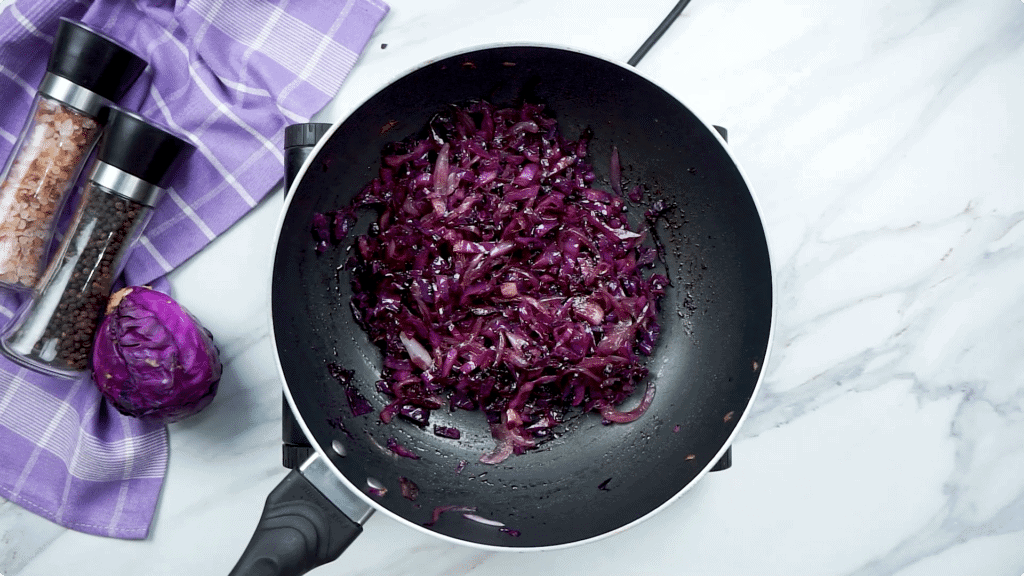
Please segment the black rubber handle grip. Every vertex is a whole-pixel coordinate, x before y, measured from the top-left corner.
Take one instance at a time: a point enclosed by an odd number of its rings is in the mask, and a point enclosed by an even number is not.
[[[320,123],[311,122],[290,125],[285,128],[284,157],[285,163],[283,194],[286,196],[298,172],[318,142],[333,125],[326,123]]]
[[[282,436],[283,440],[282,453],[282,463],[284,467],[291,469],[298,468],[314,451],[297,421],[282,393]]]
[[[732,460],[731,445],[711,469],[710,471],[713,472],[721,471],[729,469],[732,465]]]
[[[362,531],[361,526],[347,517],[297,471],[291,471],[268,496],[261,518],[249,543],[229,576],[299,576],[321,565],[337,559],[340,555]]]
[[[731,445],[719,460],[715,464],[710,471],[714,472],[726,470],[732,467],[732,460]],[[714,125],[712,126],[720,135],[724,140],[728,141],[728,130],[722,126]]]
[[[286,196],[299,170],[318,142],[332,125],[325,123],[301,123],[287,126],[285,130],[283,151],[285,159],[283,189],[283,194]],[[294,469],[301,465],[314,451],[297,422],[286,400],[282,394],[282,463],[284,467]]]

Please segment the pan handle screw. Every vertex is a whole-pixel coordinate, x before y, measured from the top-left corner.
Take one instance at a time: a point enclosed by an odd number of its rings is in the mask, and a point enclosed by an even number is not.
[[[334,439],[331,444],[332,449],[339,455],[343,457],[347,455],[347,452],[343,444],[338,440]]]

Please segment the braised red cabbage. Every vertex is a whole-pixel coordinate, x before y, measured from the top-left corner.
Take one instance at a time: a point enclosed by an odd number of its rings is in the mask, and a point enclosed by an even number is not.
[[[400,456],[416,460],[420,459],[420,456],[411,450],[402,445],[394,438],[388,438],[386,442],[387,448],[396,454]]]
[[[573,141],[559,133],[556,121],[539,103],[501,109],[487,102],[475,102],[436,114],[423,137],[390,144],[384,151],[379,175],[346,208],[315,216],[311,227],[319,251],[342,241],[355,221],[356,209],[373,208],[377,215],[368,232],[355,238],[348,263],[353,291],[351,307],[356,320],[385,354],[379,390],[391,399],[379,416],[386,424],[397,414],[425,427],[432,410],[481,410],[498,445],[480,460],[491,465],[536,446],[551,435],[571,407],[602,413],[605,423],[632,421],[642,415],[653,399],[654,387],[648,386],[639,407],[624,413],[616,409],[648,376],[640,357],[651,353],[658,338],[657,304],[669,279],[652,271],[658,252],[645,244],[648,232],[629,228],[617,148],[611,157],[611,192],[595,187],[595,174],[588,160],[589,130]],[[657,205],[644,216],[655,217],[665,208]],[[641,189],[635,186],[627,195],[636,201]]]
[[[428,527],[433,526],[440,518],[441,514],[452,511],[465,512],[474,512],[478,509],[474,506],[452,505],[446,505],[444,506],[439,506],[434,508],[432,512],[431,520],[422,524],[423,526]]]
[[[414,501],[417,499],[419,492],[418,486],[411,480],[403,476],[402,475],[399,479],[402,496],[410,501]]]
[[[448,427],[435,425],[433,429],[434,434],[438,436],[457,440],[461,438],[461,433],[459,429],[454,427]]]

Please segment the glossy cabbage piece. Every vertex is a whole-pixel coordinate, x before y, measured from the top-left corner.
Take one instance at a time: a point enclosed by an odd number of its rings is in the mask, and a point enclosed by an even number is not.
[[[222,366],[211,334],[185,309],[166,294],[144,287],[128,287],[113,295],[104,318],[98,330],[93,350],[93,379],[106,398],[122,413],[130,416],[167,423],[175,422],[199,412],[212,402],[222,374]]]

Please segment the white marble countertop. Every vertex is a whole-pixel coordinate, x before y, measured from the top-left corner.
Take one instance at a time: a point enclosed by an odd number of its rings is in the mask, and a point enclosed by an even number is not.
[[[1024,4],[1019,0],[929,0],[841,2],[695,0],[638,67],[708,121],[729,127],[731,146],[758,193],[772,245],[779,300],[775,343],[764,384],[734,447],[733,469],[706,477],[669,508],[622,534],[574,548],[534,553],[493,553],[447,543],[377,514],[341,559],[312,574],[474,575],[565,574],[1006,575],[1024,573],[1024,155]],[[246,218],[171,276],[176,296],[215,333],[227,363],[218,399],[202,414],[172,427],[169,471],[150,537],[143,541],[112,540],[66,530],[8,503],[0,504],[0,572],[6,575],[226,575],[248,540],[269,490],[286,474],[280,465],[280,393],[266,321],[272,240],[282,197],[275,192]],[[390,79],[421,60],[480,43],[522,40],[566,44],[625,62],[676,0],[501,0],[390,0],[391,10],[334,102],[317,119],[337,120]]]

